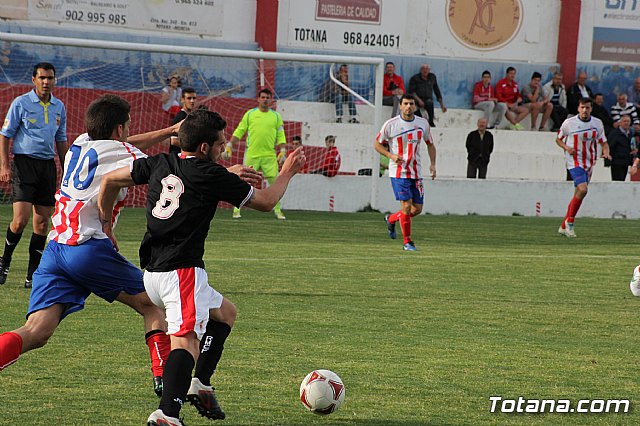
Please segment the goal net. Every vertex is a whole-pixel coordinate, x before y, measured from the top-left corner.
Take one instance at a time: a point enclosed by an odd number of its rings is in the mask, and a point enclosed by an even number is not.
[[[64,102],[67,110],[67,135],[70,142],[84,132],[84,114],[90,102],[106,93],[116,93],[131,103],[131,135],[167,127],[172,124],[172,116],[163,110],[161,93],[169,77],[178,76],[181,89],[192,87],[197,95],[196,105],[218,112],[229,122],[225,133],[228,140],[247,110],[257,107],[257,94],[260,89],[267,88],[273,92],[273,108],[283,115],[288,151],[294,136],[300,136],[307,156],[307,171],[312,172],[322,169],[326,154],[325,136],[334,135],[341,160],[339,175],[367,174],[373,169],[378,173],[372,152],[372,141],[381,123],[376,121],[375,105],[376,72],[382,72],[381,59],[287,54],[136,44],[4,34],[0,34],[0,113],[5,115],[13,98],[32,89],[32,66],[39,62],[51,62],[56,68],[56,84],[53,94]],[[336,123],[335,92],[345,90],[332,80],[330,75],[337,75],[341,64],[348,65],[350,95],[357,113],[352,118],[349,103],[343,105],[343,124]],[[147,188],[140,187],[131,192],[126,204],[143,207]],[[230,160],[222,163],[229,165],[243,162],[245,143],[243,139]],[[11,202],[11,187],[4,183],[0,188],[0,203]],[[319,174],[307,183],[312,193],[314,183],[325,185],[328,178]],[[168,151],[168,144],[160,144],[148,150],[149,155]],[[363,191],[370,191],[371,179],[362,178]],[[295,209],[296,203],[290,196],[286,204]]]

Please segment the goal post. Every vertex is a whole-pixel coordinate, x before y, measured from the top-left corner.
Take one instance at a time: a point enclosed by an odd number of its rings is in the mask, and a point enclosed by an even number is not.
[[[56,67],[57,82],[53,94],[65,102],[68,119],[67,133],[71,141],[83,131],[84,111],[92,100],[105,93],[118,93],[132,104],[132,133],[154,130],[171,124],[170,116],[161,110],[160,93],[170,75],[180,75],[183,88],[190,86],[196,89],[199,104],[219,112],[229,123],[226,134],[228,139],[245,111],[256,106],[256,93],[265,86],[274,92],[275,108],[283,115],[288,144],[292,136],[303,134],[303,143],[307,145],[310,163],[320,163],[326,134],[338,135],[337,145],[348,175],[360,169],[372,169],[371,179],[361,178],[370,195],[370,205],[375,208],[378,181],[379,157],[373,149],[373,141],[382,124],[382,89],[384,70],[384,58],[257,51],[122,42],[8,33],[0,33],[0,40],[3,46],[4,62],[0,66],[0,114],[6,114],[11,100],[31,89],[31,68],[38,61],[52,62]],[[348,124],[337,125],[333,116],[333,104],[319,102],[318,91],[335,65],[349,64],[350,84],[345,90],[351,91],[362,119],[356,130]],[[352,143],[349,139],[354,132],[367,138],[368,148]],[[144,205],[144,194],[137,188],[129,204],[139,206]],[[10,188],[0,186],[0,202],[6,202]],[[231,159],[235,162],[242,162],[243,143],[240,151]],[[162,152],[167,147],[153,147],[148,154]]]

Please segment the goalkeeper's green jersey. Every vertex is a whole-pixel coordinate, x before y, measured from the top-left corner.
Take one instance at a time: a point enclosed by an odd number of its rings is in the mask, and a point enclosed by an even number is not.
[[[279,113],[271,109],[267,112],[263,112],[257,107],[246,112],[232,135],[241,140],[248,130],[246,141],[246,148],[245,155],[251,157],[259,157],[276,156],[275,149],[275,145],[286,144],[286,139],[283,124],[283,119]]]

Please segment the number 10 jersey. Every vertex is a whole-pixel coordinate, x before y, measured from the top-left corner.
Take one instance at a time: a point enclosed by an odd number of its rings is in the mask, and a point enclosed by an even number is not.
[[[101,182],[104,175],[119,168],[131,165],[135,159],[147,157],[144,153],[129,143],[112,140],[102,140],[94,141],[86,133],[79,136],[70,147],[66,155],[61,185],[55,196],[56,200],[55,209],[52,218],[52,229],[48,236],[50,240],[69,245],[78,245],[92,238],[101,239],[108,238],[102,231],[102,227],[99,219],[98,198]],[[124,205],[127,189],[123,188],[118,195],[112,214],[112,221],[115,226],[120,211]]]

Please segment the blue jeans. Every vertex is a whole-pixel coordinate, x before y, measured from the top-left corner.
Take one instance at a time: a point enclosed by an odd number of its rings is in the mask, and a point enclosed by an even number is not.
[[[336,117],[342,117],[343,113],[343,103],[348,103],[349,112],[350,116],[356,116],[356,109],[355,104],[352,97],[350,93],[343,95],[341,91],[338,91],[335,95],[335,101]]]

